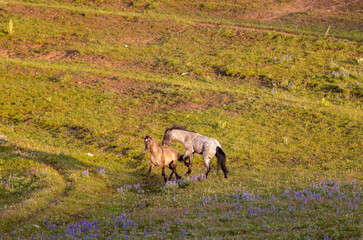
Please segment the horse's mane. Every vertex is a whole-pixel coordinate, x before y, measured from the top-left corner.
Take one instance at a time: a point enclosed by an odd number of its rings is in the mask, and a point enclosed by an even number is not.
[[[173,125],[171,128],[167,128],[165,132],[166,134],[168,131],[175,130],[181,130],[189,132],[194,132],[189,130],[188,131],[185,127],[178,125]]]

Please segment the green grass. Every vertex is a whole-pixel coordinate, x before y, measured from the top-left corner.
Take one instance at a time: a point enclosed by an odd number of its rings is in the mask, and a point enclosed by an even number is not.
[[[78,238],[94,236],[99,239],[133,238],[200,239],[302,239],[360,239],[362,234],[362,83],[362,51],[359,6],[341,7],[326,16],[325,8],[315,2],[314,9],[270,19],[254,19],[262,13],[271,14],[277,8],[289,6],[292,1],[278,1],[269,3],[246,1],[237,4],[232,1],[181,2],[171,1],[31,1],[0,2],[0,132],[0,239],[53,237],[63,234],[76,224],[86,227],[96,223],[84,233],[71,233]],[[149,187],[143,185],[149,165],[149,153],[144,151],[143,137],[149,134],[160,142],[166,128],[175,124],[182,125],[188,129],[218,139],[227,155],[228,181],[214,169],[207,181],[199,176],[205,172],[202,156],[196,156],[192,175],[200,177],[166,185],[162,182],[161,169],[154,168]],[[177,171],[183,175],[188,169],[179,162]],[[182,154],[184,147],[176,142],[172,145]],[[329,24],[333,26],[327,38],[323,38]],[[9,25],[11,19],[13,27],[10,34]],[[72,238],[64,235],[58,239]]]

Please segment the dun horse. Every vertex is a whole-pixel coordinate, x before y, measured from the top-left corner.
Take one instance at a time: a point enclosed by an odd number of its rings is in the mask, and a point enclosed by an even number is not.
[[[191,170],[193,159],[194,152],[203,155],[204,163],[207,168],[206,177],[207,177],[211,169],[210,164],[210,159],[216,155],[218,165],[222,168],[226,179],[228,171],[226,167],[226,156],[221,147],[220,143],[216,139],[207,137],[195,132],[189,131],[183,128],[175,126],[166,130],[163,138],[162,145],[170,145],[174,139],[180,141],[183,145],[186,151],[182,157],[182,159],[188,167],[187,175],[191,174]],[[185,162],[188,155],[190,159],[189,163]]]
[[[151,162],[150,167],[147,173],[146,185],[148,185],[149,181],[150,173],[154,166],[158,166],[162,168],[162,175],[166,183],[167,179],[165,176],[165,166],[168,166],[172,171],[172,172],[169,178],[169,182],[172,178],[172,176],[175,172],[176,178],[180,178],[176,172],[176,168],[177,162],[180,157],[176,150],[170,147],[166,147],[166,148],[159,146],[159,144],[154,139],[149,136],[146,136],[144,140],[145,142],[145,151],[150,151],[151,152],[150,161]]]

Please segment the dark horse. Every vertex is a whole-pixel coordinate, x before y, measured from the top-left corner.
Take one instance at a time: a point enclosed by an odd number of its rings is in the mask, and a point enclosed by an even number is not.
[[[216,139],[207,137],[195,132],[189,131],[183,128],[175,126],[166,130],[163,138],[162,145],[170,145],[174,139],[180,141],[183,145],[186,151],[182,157],[183,161],[188,167],[188,171],[185,175],[190,175],[193,159],[193,154],[196,153],[201,154],[203,157],[205,166],[207,167],[206,178],[211,170],[210,163],[210,159],[216,155],[218,166],[219,164],[224,173],[226,179],[228,171],[226,167],[226,156],[221,147],[220,143]],[[185,161],[188,156],[191,159],[189,164]]]
[[[171,179],[174,172],[176,176],[175,177],[180,178],[177,173],[176,170],[176,166],[180,156],[174,148],[168,147],[165,148],[160,146],[159,145],[154,139],[149,136],[146,136],[144,140],[145,142],[145,151],[150,151],[151,152],[150,161],[151,162],[150,167],[147,173],[146,185],[148,185],[149,181],[150,173],[154,166],[160,166],[162,169],[162,175],[166,183],[167,179],[165,176],[165,166],[168,166],[172,171],[172,172],[169,178],[169,182]]]

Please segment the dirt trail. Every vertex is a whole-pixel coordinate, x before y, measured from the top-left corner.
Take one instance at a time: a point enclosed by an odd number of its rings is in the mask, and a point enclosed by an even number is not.
[[[245,15],[246,19],[266,21],[275,20],[288,15],[296,13],[300,13],[312,11],[317,11],[323,14],[328,14],[334,11],[344,11],[344,9],[348,8],[353,5],[358,5],[360,1],[358,0],[352,0],[346,1],[348,0],[343,1],[339,0],[294,0],[292,1],[288,1],[282,4],[273,4],[269,6],[265,9],[254,11]]]

